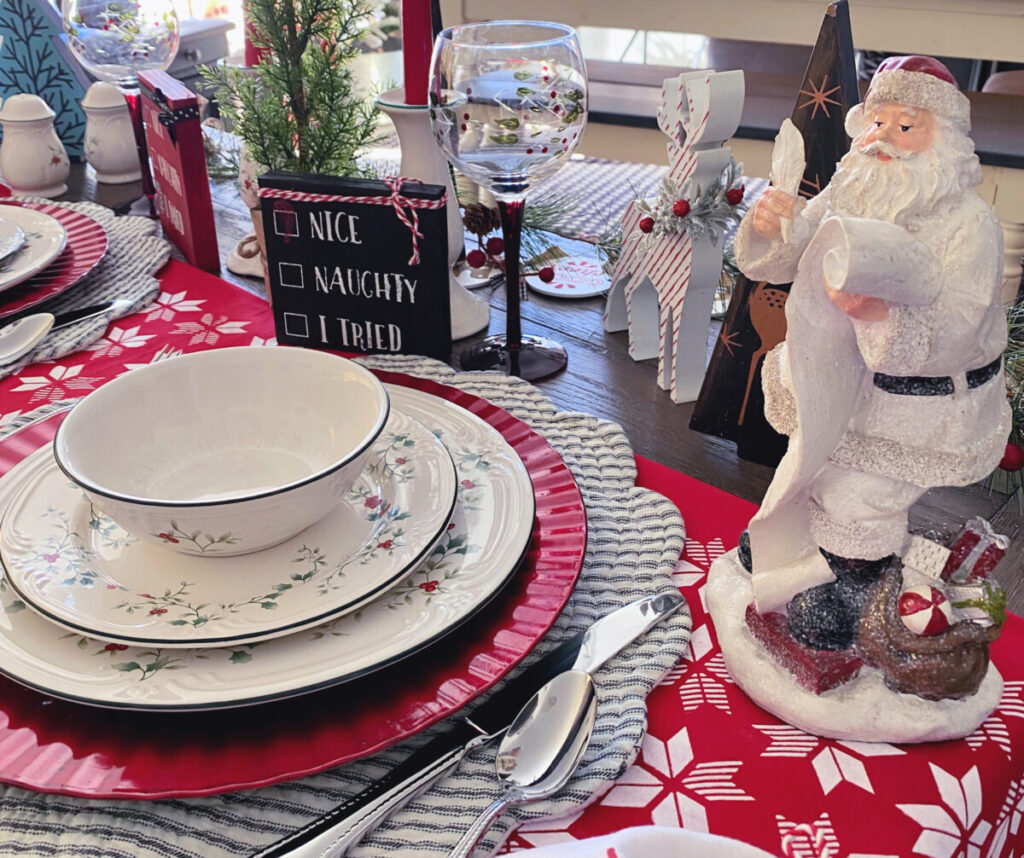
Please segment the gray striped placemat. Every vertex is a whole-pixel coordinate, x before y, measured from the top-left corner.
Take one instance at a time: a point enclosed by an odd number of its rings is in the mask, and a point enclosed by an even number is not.
[[[91,800],[33,793],[16,787],[0,787],[0,855],[126,858],[215,858],[245,855],[283,836],[371,782],[445,726],[444,722],[421,735],[375,756],[302,779],[259,789],[196,799],[141,801]],[[677,508],[662,496],[634,486],[635,464],[628,440],[619,426],[582,413],[561,412],[536,388],[520,380],[492,374],[458,373],[435,361],[421,358],[373,358],[365,361],[377,367],[433,379],[486,398],[524,420],[549,441],[575,475],[586,503],[589,533],[583,574],[565,610],[522,667],[612,610],[646,594],[675,591],[670,578],[683,546],[684,530]],[[497,823],[484,846],[493,851],[514,826],[515,820],[573,814],[608,789],[636,757],[646,728],[645,696],[683,655],[689,639],[690,616],[684,609],[617,656],[595,674],[599,702],[596,732],[582,764],[568,787],[555,798],[512,811]],[[454,846],[465,827],[498,794],[493,746],[470,755],[457,772],[445,778],[348,852],[354,858],[389,858],[443,856]],[[102,711],[88,713],[102,731]]]
[[[152,303],[159,293],[160,285],[155,275],[171,256],[171,244],[159,234],[159,223],[142,217],[117,217],[109,208],[90,202],[69,203],[30,197],[17,197],[26,201],[44,202],[65,207],[89,217],[98,222],[107,232],[108,248],[104,257],[94,269],[80,281],[52,299],[39,305],[37,310],[56,313],[122,298],[131,302],[118,313],[118,318],[137,312]],[[0,366],[0,379],[32,363],[55,360],[83,349],[102,337],[114,313],[81,321],[50,333],[30,352],[12,362]]]

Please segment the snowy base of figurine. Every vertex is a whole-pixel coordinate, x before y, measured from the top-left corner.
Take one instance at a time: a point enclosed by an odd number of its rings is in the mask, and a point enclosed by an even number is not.
[[[1003,687],[1002,677],[991,662],[977,693],[964,699],[931,701],[913,695],[894,692],[886,686],[880,672],[864,665],[856,679],[818,695],[804,689],[787,669],[777,663],[747,627],[745,615],[752,598],[749,574],[744,570],[734,549],[714,562],[710,570],[706,593],[708,606],[729,673],[746,694],[761,707],[791,725],[815,735],[845,740],[897,743],[917,743],[961,738],[975,731],[999,703]]]

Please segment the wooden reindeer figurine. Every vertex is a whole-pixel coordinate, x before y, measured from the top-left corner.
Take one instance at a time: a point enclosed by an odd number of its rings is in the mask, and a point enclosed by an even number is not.
[[[657,116],[659,126],[668,136],[669,169],[657,201],[631,202],[624,215],[622,252],[611,275],[612,284],[604,313],[605,331],[629,331],[629,354],[635,361],[659,357],[658,383],[678,403],[697,399],[705,369],[708,330],[715,287],[719,280],[725,233],[733,208],[742,200],[741,170],[733,163],[730,149],[722,144],[738,128],[744,97],[743,72],[698,71],[665,80]]]

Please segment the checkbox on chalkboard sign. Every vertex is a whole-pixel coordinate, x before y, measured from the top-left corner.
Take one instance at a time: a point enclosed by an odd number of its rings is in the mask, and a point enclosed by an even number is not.
[[[297,214],[293,211],[281,211],[279,210],[274,212],[274,219],[275,233],[280,236],[289,237],[300,237]]]
[[[293,174],[274,170],[259,179],[271,299],[278,343],[357,353],[421,354],[447,361],[451,359],[451,332],[446,199],[445,187],[408,180],[373,180]]]
[[[309,339],[309,324],[308,317],[304,314],[287,312],[282,314],[283,325],[288,336],[301,338],[305,339]]]
[[[296,263],[279,262],[278,265],[280,286],[300,289],[304,288],[303,265]]]

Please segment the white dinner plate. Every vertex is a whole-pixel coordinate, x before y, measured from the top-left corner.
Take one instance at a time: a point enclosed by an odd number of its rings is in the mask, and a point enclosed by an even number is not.
[[[8,289],[28,279],[48,266],[64,250],[67,239],[66,229],[53,217],[31,208],[9,205],[0,205],[0,218],[13,222],[24,231],[25,240],[21,248],[0,262],[0,291]]]
[[[199,649],[171,649],[108,643],[63,630],[27,608],[5,581],[0,580],[0,672],[22,683],[58,697],[101,706],[145,710],[182,711],[247,705],[312,691],[369,673],[417,652],[465,622],[496,595],[512,575],[530,543],[535,505],[532,483],[521,460],[496,429],[460,407],[420,391],[388,385],[392,406],[420,421],[447,445],[458,470],[458,497],[454,515],[444,535],[423,564],[392,589],[359,610],[314,628],[259,643]],[[0,510],[10,503],[12,491],[31,464],[26,459],[0,481]]]
[[[26,238],[24,230],[15,222],[5,217],[0,218],[0,261],[4,260],[24,245]]]
[[[446,448],[424,426],[394,409],[371,452],[368,464],[342,502],[322,519],[286,542],[258,552],[230,557],[188,555],[132,537],[98,509],[58,467],[49,446],[29,456],[20,489],[0,524],[0,554],[10,585],[27,605],[66,629],[108,641],[166,647],[222,646],[249,643],[301,630],[353,611],[403,579],[432,549],[445,532],[453,511],[456,493],[455,466]]]

